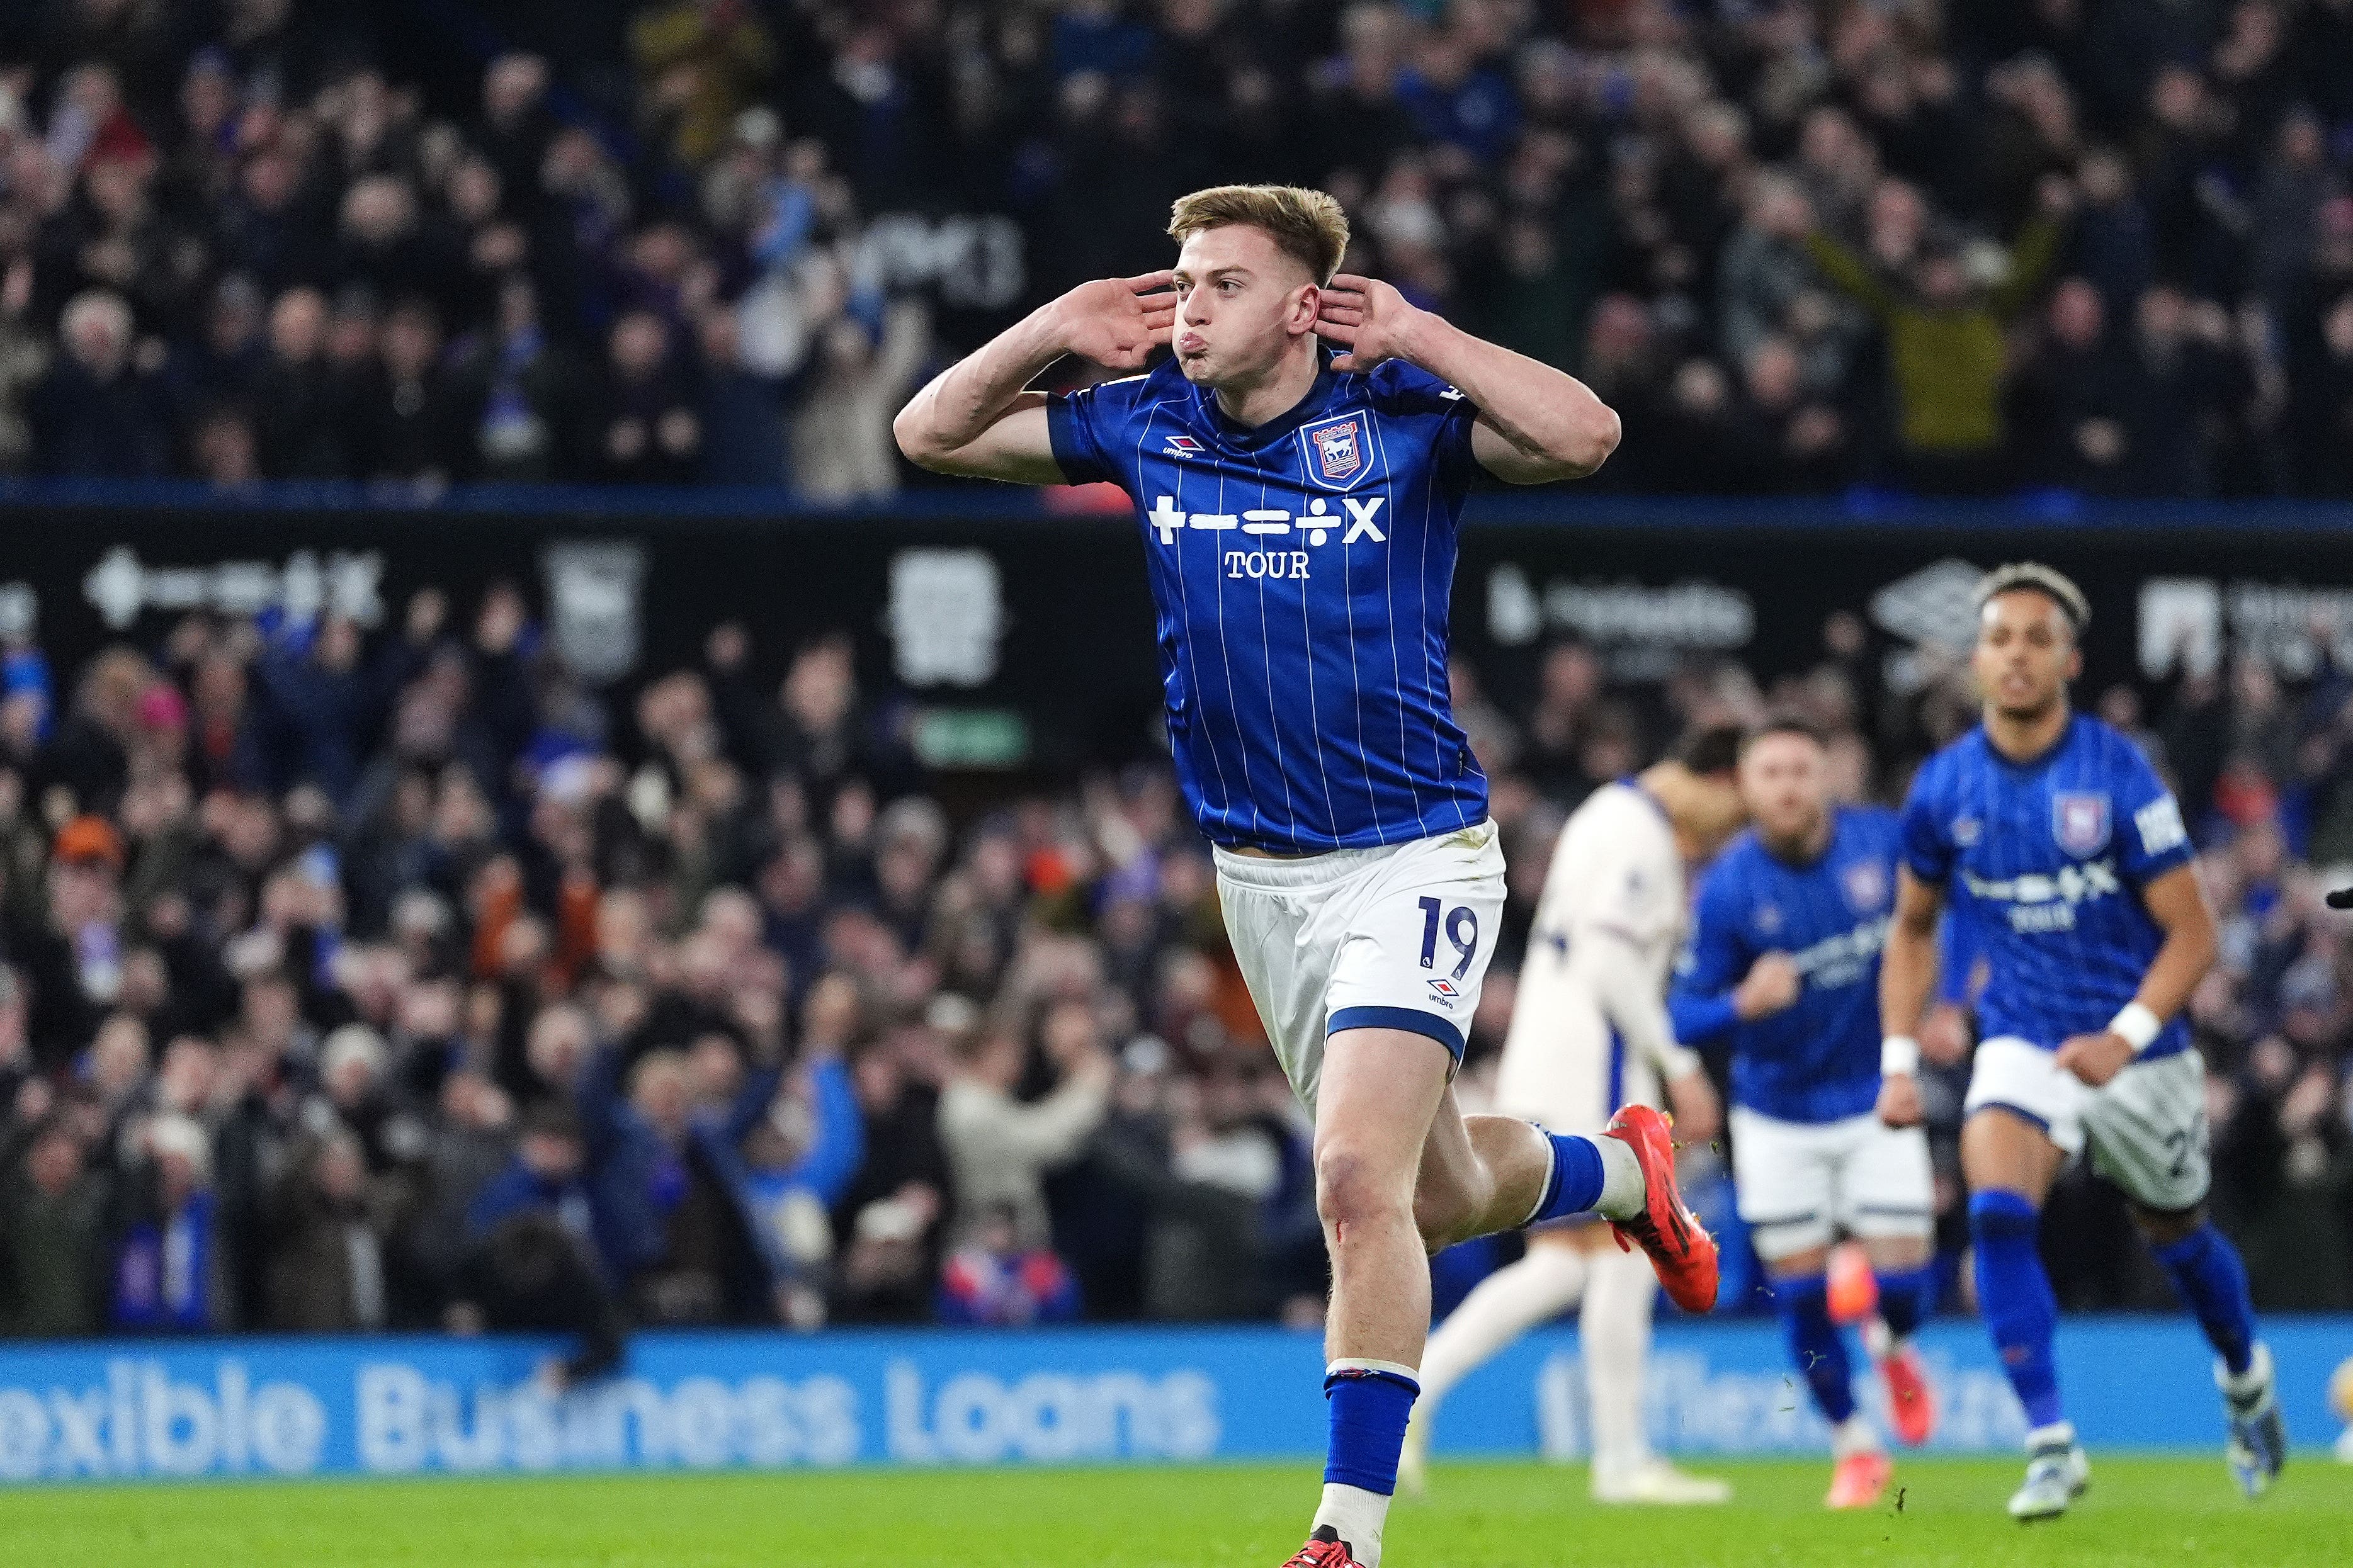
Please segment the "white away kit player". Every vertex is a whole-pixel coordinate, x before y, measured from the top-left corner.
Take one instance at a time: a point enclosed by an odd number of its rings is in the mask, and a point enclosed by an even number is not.
[[[1624,1105],[1672,1106],[1679,1136],[1694,1143],[1715,1138],[1721,1116],[1716,1096],[1696,1056],[1674,1040],[1664,995],[1687,916],[1687,871],[1711,858],[1744,818],[1734,780],[1740,738],[1734,729],[1710,729],[1640,776],[1599,788],[1567,820],[1550,862],[1496,1084],[1497,1110],[1566,1132],[1596,1132]],[[1702,1503],[1726,1501],[1730,1489],[1721,1480],[1684,1474],[1651,1450],[1642,1423],[1643,1378],[1657,1280],[1642,1257],[1622,1253],[1599,1226],[1567,1221],[1531,1230],[1525,1255],[1481,1283],[1431,1336],[1422,1364],[1423,1395],[1409,1430],[1401,1475],[1410,1490],[1426,1486],[1427,1455],[1437,1406],[1454,1385],[1525,1332],[1579,1302],[1583,1363],[1591,1403],[1592,1496],[1602,1502]]]

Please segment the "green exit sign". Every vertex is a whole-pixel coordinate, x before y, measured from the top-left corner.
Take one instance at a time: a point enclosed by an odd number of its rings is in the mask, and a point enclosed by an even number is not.
[[[931,709],[919,713],[913,727],[913,745],[917,757],[925,766],[937,769],[1010,769],[1023,766],[1029,759],[1029,738],[1027,721],[1018,711],[997,709],[980,710]]]

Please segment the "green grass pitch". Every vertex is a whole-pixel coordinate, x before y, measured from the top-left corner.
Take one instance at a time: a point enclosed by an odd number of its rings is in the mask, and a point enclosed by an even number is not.
[[[0,1561],[43,1568],[1275,1568],[1300,1542],[1316,1486],[1314,1466],[633,1477],[71,1488],[0,1492]],[[1832,1517],[1820,1508],[1826,1462],[1739,1463],[1710,1468],[1733,1478],[1739,1496],[1729,1508],[1700,1510],[1599,1510],[1584,1500],[1582,1472],[1520,1463],[1440,1465],[1428,1500],[1400,1503],[1388,1528],[1386,1568],[1750,1568],[1881,1564],[2042,1568],[2240,1568],[2345,1563],[2353,1556],[2353,1468],[2305,1452],[2264,1502],[2240,1500],[2215,1458],[2095,1457],[2094,1489],[2064,1521],[2022,1529],[2000,1511],[2020,1468],[2009,1461],[1914,1460],[1898,1464],[1904,1506]]]

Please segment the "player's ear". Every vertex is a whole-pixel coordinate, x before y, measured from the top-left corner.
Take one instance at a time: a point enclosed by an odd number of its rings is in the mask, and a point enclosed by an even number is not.
[[[1296,332],[1313,331],[1320,315],[1320,287],[1311,280],[1303,287],[1290,313],[1289,326]]]
[[[2071,644],[2067,672],[2067,678],[2071,682],[2081,678],[2084,667],[2083,653],[2079,644]]]

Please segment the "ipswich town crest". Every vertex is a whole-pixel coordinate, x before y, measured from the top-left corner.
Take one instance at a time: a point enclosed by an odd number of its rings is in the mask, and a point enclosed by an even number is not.
[[[2057,792],[2052,798],[2052,832],[2059,847],[2079,859],[2097,853],[2107,846],[2111,832],[2110,796],[2103,792]]]
[[[1874,861],[1863,860],[1852,863],[1842,873],[1843,889],[1852,910],[1859,913],[1870,913],[1884,908],[1888,896],[1888,879],[1883,867]]]
[[[1309,448],[1310,467],[1314,477],[1327,486],[1343,487],[1361,470],[1365,462],[1365,420],[1361,414],[1352,414],[1304,427],[1303,434]]]

